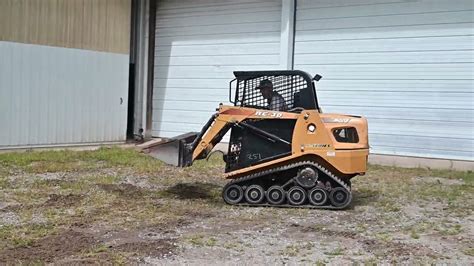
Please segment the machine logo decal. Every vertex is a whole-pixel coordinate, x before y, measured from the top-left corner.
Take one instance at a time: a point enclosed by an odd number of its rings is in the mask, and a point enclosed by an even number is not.
[[[348,118],[323,118],[323,122],[326,123],[347,123],[352,119]]]
[[[306,144],[303,146],[310,148],[328,148],[332,145],[328,144]]]
[[[266,111],[256,111],[255,114],[256,116],[269,117],[275,118],[279,118],[283,117],[283,113],[278,112]]]

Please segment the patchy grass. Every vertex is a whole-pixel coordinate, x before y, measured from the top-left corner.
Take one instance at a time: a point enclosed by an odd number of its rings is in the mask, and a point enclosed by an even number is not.
[[[463,253],[469,256],[474,257],[474,248],[470,248],[463,250]]]
[[[300,257],[312,252],[312,250],[315,246],[315,244],[311,242],[302,242],[298,243],[292,244],[286,246],[280,253],[281,255],[289,257]]]
[[[3,167],[9,168],[13,167],[31,173],[63,172],[85,170],[90,170],[100,168],[123,167],[133,167],[135,171],[147,173],[152,173],[161,169],[164,163],[130,149],[123,149],[116,147],[107,148],[103,147],[94,151],[80,151],[80,152],[68,150],[54,151],[34,151],[7,153],[0,153],[0,162]]]
[[[387,212],[398,212],[403,208],[400,203],[413,202],[424,202],[428,203],[433,202],[448,204],[452,212],[456,212],[460,215],[466,215],[465,209],[474,209],[474,173],[470,171],[463,172],[459,171],[437,170],[422,168],[402,168],[370,165],[367,175],[361,177],[357,177],[354,181],[355,192],[357,196],[354,202],[369,205],[375,202],[378,207]]]
[[[389,257],[397,262],[405,261],[408,251],[413,251],[414,256],[437,258],[432,253],[401,244],[407,242],[417,247],[431,238],[438,242],[449,241],[467,256],[473,256],[473,248],[455,240],[461,235],[468,239],[471,212],[474,207],[474,173],[468,172],[444,171],[420,168],[408,169],[370,165],[367,175],[355,178],[353,182],[354,200],[352,209],[341,211],[298,209],[229,207],[221,200],[221,190],[226,181],[221,178],[224,166],[220,154],[213,155],[208,161],[202,160],[187,168],[173,168],[133,150],[113,147],[90,151],[49,151],[0,154],[0,214],[6,214],[0,217],[0,263],[41,263],[58,261],[65,264],[77,262],[115,264],[134,264],[137,257],[159,257],[164,254],[176,254],[174,242],[184,246],[179,256],[186,256],[186,249],[216,249],[246,258],[246,253],[256,252],[255,256],[266,256],[270,262],[291,264],[309,260],[330,263],[335,259],[348,256],[353,249],[352,245],[358,245],[356,262],[377,263],[377,258]],[[60,247],[63,235],[75,241],[84,240],[80,249],[67,252]],[[44,240],[52,241],[65,257],[50,250]],[[19,261],[11,261],[7,254],[21,254]],[[284,256],[288,261],[273,261],[269,258]],[[319,246],[334,247],[328,251],[318,250]],[[8,220],[11,214],[15,216],[15,221]],[[316,250],[321,257],[313,258]]]
[[[339,246],[334,249],[328,252],[325,252],[326,255],[333,256],[337,256],[344,255],[344,249],[341,247]]]
[[[197,235],[192,235],[187,237],[187,241],[193,245],[198,246],[204,246],[211,247],[215,246],[217,242],[216,238],[212,237],[210,237],[200,234],[195,234]]]
[[[460,179],[467,183],[474,183],[474,171],[461,171],[445,170],[425,168],[405,168],[395,167],[376,165],[369,165],[369,170],[371,174],[375,174],[388,173],[392,176],[394,173],[401,174],[406,177],[411,177],[415,176],[424,177],[440,177],[450,179]]]
[[[299,251],[300,251],[298,246],[296,245],[289,245],[285,247],[285,249],[280,253],[285,256],[295,257],[299,255]]]
[[[56,232],[54,225],[50,224],[45,225],[29,224],[30,225],[19,226],[15,226],[11,225],[7,226],[0,226],[0,240],[2,240],[0,246],[1,248],[5,248],[9,246],[16,247],[27,247],[36,241],[52,233]]]

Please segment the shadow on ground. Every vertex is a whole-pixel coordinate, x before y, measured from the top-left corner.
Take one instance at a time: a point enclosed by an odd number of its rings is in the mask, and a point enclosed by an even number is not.
[[[174,196],[179,199],[199,199],[208,200],[213,202],[220,201],[221,186],[215,184],[196,182],[194,183],[180,183],[166,189],[165,192],[170,195]]]

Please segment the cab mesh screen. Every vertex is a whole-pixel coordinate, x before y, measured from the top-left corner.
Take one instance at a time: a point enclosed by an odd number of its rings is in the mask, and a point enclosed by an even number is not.
[[[269,103],[263,97],[259,89],[257,88],[262,80],[270,80],[273,84],[273,91],[278,93],[284,98],[287,108],[291,109],[295,107],[295,95],[302,90],[308,88],[307,82],[303,76],[299,75],[280,75],[276,76],[263,76],[255,78],[242,80],[237,80],[237,86],[236,105],[246,107],[254,107],[262,109],[266,109]]]

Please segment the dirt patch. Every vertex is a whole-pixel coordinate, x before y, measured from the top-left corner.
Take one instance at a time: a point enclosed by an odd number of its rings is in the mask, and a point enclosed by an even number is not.
[[[150,256],[158,258],[162,258],[174,255],[176,254],[176,246],[171,240],[165,239],[159,239],[161,240],[126,243],[124,243],[110,248],[113,249],[111,250],[124,252],[131,253],[136,256]]]
[[[370,189],[357,189],[357,188],[352,191],[353,193],[353,202],[351,203],[351,207],[358,206],[366,206],[370,204],[372,202],[376,201],[380,194],[378,191]]]
[[[0,202],[0,211],[5,211],[13,209],[21,204],[18,203],[16,202]]]
[[[66,173],[62,172],[52,172],[54,173],[46,172],[48,173],[36,174],[35,176],[40,179],[45,180],[49,180],[54,181],[63,179],[66,175]]]
[[[392,241],[388,242],[371,239],[366,239],[361,241],[367,251],[374,254],[383,254],[389,257],[399,258],[408,258],[414,256],[421,256],[436,257],[436,254],[430,249],[424,246],[420,245],[411,245]]]
[[[63,206],[69,206],[77,204],[82,200],[84,196],[83,195],[73,194],[62,195],[58,194],[50,194],[47,201],[43,204],[44,207]]]
[[[144,196],[145,194],[143,190],[131,184],[126,183],[123,183],[119,184],[98,184],[99,188],[105,191],[110,192],[116,194],[121,197],[134,198],[139,198]]]
[[[302,226],[295,224],[291,224],[292,227],[301,227],[300,231],[304,233],[318,232],[330,237],[341,237],[353,239],[357,239],[358,238],[358,234],[348,231],[338,231],[331,229],[325,228],[321,228],[306,226]]]
[[[0,262],[2,263],[18,261],[27,262],[33,262],[37,261],[46,262],[51,262],[58,258],[62,258],[76,254],[89,248],[95,244],[96,242],[95,238],[91,235],[72,230],[68,230],[57,234],[45,237],[35,242],[30,246],[24,247],[19,247],[0,251]]]
[[[215,200],[219,197],[216,197],[217,191],[220,191],[221,187],[217,185],[208,183],[190,183],[192,184],[185,183],[181,183],[173,186],[165,190],[165,192],[174,196],[179,199],[202,199]]]

